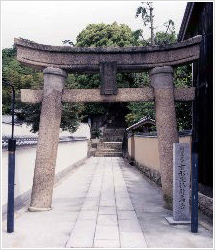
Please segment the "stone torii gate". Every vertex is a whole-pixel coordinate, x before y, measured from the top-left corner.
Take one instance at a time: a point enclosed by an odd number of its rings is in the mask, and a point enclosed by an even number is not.
[[[42,102],[42,108],[40,118],[39,133],[31,200],[29,211],[42,211],[51,209],[55,170],[61,115],[61,102],[140,102],[155,101],[156,113],[156,123],[159,145],[159,153],[163,194],[164,199],[166,203],[166,207],[171,208],[172,201],[173,143],[178,142],[178,133],[176,123],[176,118],[174,101],[190,101],[194,100],[195,94],[195,88],[174,88],[173,83],[173,67],[192,62],[199,59],[201,36],[197,36],[193,38],[176,44],[147,47],[117,47],[91,48],[56,46],[43,45],[22,39],[15,39],[15,43],[17,50],[17,60],[29,67],[43,70],[44,76],[44,90],[21,90],[21,102],[37,103]],[[64,89],[64,85],[67,77],[67,72],[86,73],[101,73],[101,89]],[[150,70],[151,83],[151,87],[141,88],[117,88],[116,79],[116,72],[141,72],[145,70]]]

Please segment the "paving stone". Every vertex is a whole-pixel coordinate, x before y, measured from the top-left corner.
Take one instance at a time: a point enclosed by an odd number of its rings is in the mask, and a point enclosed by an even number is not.
[[[114,197],[111,199],[105,200],[101,200],[100,202],[100,206],[105,206],[108,207],[106,206],[112,207],[116,205],[115,201],[115,197]]]
[[[98,215],[97,222],[97,226],[117,226],[118,224],[117,220],[117,216],[115,215],[100,215],[102,214]]]
[[[142,234],[141,233],[123,232],[124,233],[120,233],[120,237],[121,245],[122,248],[147,248],[147,245],[145,240]]]
[[[89,211],[93,210],[98,211],[99,206],[97,205],[89,204],[85,204],[87,205],[83,205],[81,209],[82,209],[82,211],[86,210],[84,211]]]
[[[66,245],[67,248],[77,248],[75,247],[82,248],[88,248],[93,246],[94,237],[96,225],[96,220],[78,220],[73,229],[68,241]]]
[[[119,235],[118,226],[98,226],[97,224],[95,237],[96,241],[98,239],[119,239]]]
[[[127,232],[138,233],[142,233],[141,227],[140,226],[138,222],[139,221],[133,220],[119,220],[119,228],[120,232]]]
[[[99,203],[100,197],[92,197],[86,196],[84,203],[84,204],[88,204],[92,203],[97,204]]]
[[[118,211],[119,210],[134,210],[133,206],[131,202],[130,198],[118,198],[120,199],[116,199],[116,203]]]
[[[127,191],[122,191],[124,192],[116,192],[116,195],[115,193],[116,198],[120,199],[121,198],[125,198],[130,199],[129,195]]]
[[[120,248],[120,244],[119,240],[95,240],[94,243],[94,247],[97,248]]]
[[[111,199],[115,198],[115,195],[114,190],[110,189],[109,193],[108,191],[104,192],[101,193],[101,199]]]
[[[84,220],[96,220],[98,215],[98,211],[97,210],[87,211],[82,210],[79,215],[79,219]]]
[[[171,227],[165,219],[165,216],[170,215],[170,210],[165,210],[162,206],[162,193],[146,182],[139,172],[130,166],[128,168],[120,158],[94,158],[96,161],[90,158],[85,165],[72,174],[71,176],[55,188],[53,199],[53,210],[41,213],[33,213],[25,212],[15,217],[15,234],[6,234],[6,223],[3,224],[3,237],[2,246],[8,248],[64,248],[65,246],[69,248],[120,248],[174,248],[180,247],[187,248],[212,248],[213,244],[213,234],[199,226],[199,230],[198,234],[191,234],[189,226],[178,227],[178,226]],[[101,206],[105,203],[109,204],[115,199],[117,203],[112,206]]]
[[[98,191],[94,191],[96,192],[91,192],[87,194],[87,198],[98,198],[99,200],[100,196],[100,192]],[[99,191],[99,188],[98,189]]]
[[[133,220],[137,221],[137,217],[135,211],[118,210],[117,212],[118,216],[118,219],[121,220]]]
[[[109,185],[104,189],[102,189],[101,194],[102,197],[106,197],[113,196],[115,195],[114,184],[113,183]]]
[[[116,206],[110,207],[106,207],[100,206],[99,209],[99,214],[106,214],[109,215],[107,214],[113,215],[111,214],[116,214]]]
[[[82,207],[87,207],[90,206],[88,207],[95,206],[99,206],[99,201],[100,203],[99,199],[95,200],[88,200],[83,203]]]
[[[62,213],[62,211],[65,212],[79,212],[81,208],[81,204],[80,206],[75,206],[67,204],[66,206],[52,206],[53,211],[55,208],[56,210],[54,211],[59,211],[59,213]]]
[[[141,228],[138,222],[138,220],[119,220],[119,228],[121,244],[121,247],[126,248],[143,248],[147,247]]]

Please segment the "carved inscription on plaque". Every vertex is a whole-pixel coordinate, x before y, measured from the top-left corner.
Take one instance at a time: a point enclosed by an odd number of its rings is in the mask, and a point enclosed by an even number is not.
[[[116,62],[100,62],[99,66],[100,66],[101,84],[101,89],[100,93],[103,95],[115,95],[119,92],[118,91],[116,83]]]
[[[190,143],[174,143],[173,146],[173,201],[173,219],[176,221],[181,221],[190,220],[189,207],[189,201],[190,179],[190,174],[191,158]]]

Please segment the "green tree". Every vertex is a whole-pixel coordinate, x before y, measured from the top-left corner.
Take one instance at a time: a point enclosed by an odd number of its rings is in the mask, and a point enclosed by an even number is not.
[[[12,83],[15,89],[16,97],[16,107],[15,105],[16,110],[19,110],[24,109],[25,105],[20,101],[20,89],[23,88],[31,88],[36,89],[41,87],[43,81],[43,77],[41,72],[36,71],[32,69],[27,68],[21,65],[16,59],[16,52],[15,48],[9,48],[7,49],[3,49],[2,52],[2,77],[4,81],[8,81]],[[8,114],[10,113],[11,105],[11,89],[7,87],[3,87],[2,92],[2,113],[4,114]]]
[[[155,31],[154,23],[154,19],[153,10],[154,10],[153,6],[153,2],[141,2],[142,5],[137,8],[135,17],[138,18],[140,16],[141,16],[143,23],[143,25],[144,27],[148,25],[150,26],[151,35],[150,40],[150,44],[153,45],[155,44],[155,40],[154,29]]]
[[[109,25],[101,23],[103,24],[92,24],[87,26],[78,36],[76,46],[102,47],[103,46],[117,46],[117,41],[120,41],[120,45],[126,46],[137,45],[142,45],[140,37],[142,36],[142,31],[138,30],[134,32],[126,25],[119,25],[116,23]],[[146,103],[129,103],[127,106],[129,111],[126,116],[126,120],[129,125],[133,124],[143,117],[155,119],[155,114],[154,103],[150,102]],[[144,73],[126,74],[117,74],[117,83],[118,87],[142,87],[150,85],[150,80],[148,72],[142,72]],[[176,109],[178,120],[178,127],[181,129],[188,129],[191,125],[191,107],[189,103],[176,103]],[[165,32],[156,32],[155,40],[156,44],[176,43],[176,35],[173,21],[170,20],[163,25],[167,28]],[[96,74],[84,74],[82,75],[75,75],[73,80],[75,81],[79,88],[99,88],[100,84],[100,76]],[[86,117],[98,117],[107,114],[110,107],[110,105],[105,103],[89,103],[85,105],[83,116]],[[189,66],[185,66],[174,69],[174,84],[179,87],[190,86],[191,82],[191,72]],[[184,109],[188,115],[186,119],[182,116]],[[121,29],[123,30],[125,42],[123,39],[122,41]],[[145,44],[147,44],[147,40]]]
[[[16,98],[15,107],[16,113],[23,121],[32,126],[32,132],[37,132],[39,128],[40,112],[41,108],[41,104],[29,104],[21,103],[20,98],[20,89],[30,88],[33,89],[42,89],[43,85],[43,73],[30,68],[28,68],[20,64],[16,59],[16,48],[11,48],[7,49],[2,49],[2,76],[5,81],[9,81],[14,85],[16,94]],[[82,118],[81,112],[83,111],[83,104],[76,104],[64,103],[62,112],[61,129],[73,132],[78,128],[79,122]],[[10,114],[11,110],[11,90],[7,87],[3,87],[2,92],[2,114]],[[73,82],[73,85],[75,85],[74,81],[72,80],[70,75],[67,81],[67,84]]]
[[[176,102],[175,104],[177,121],[178,129],[181,130],[187,130],[192,129],[192,102]],[[192,85],[192,66],[190,63],[189,65],[185,65],[174,69],[174,86],[177,87],[182,87],[184,88],[193,86]]]
[[[126,115],[126,120],[129,126],[139,121],[143,118],[155,119],[155,115],[154,102],[146,102],[140,103],[138,102],[128,103],[128,108],[130,111],[131,112]]]
[[[78,34],[76,46],[85,47],[99,47],[114,46],[118,46],[122,47],[127,46],[132,46],[136,41],[132,31],[129,27],[128,25],[122,24],[118,24],[115,22],[111,24],[97,23],[99,24],[90,24],[83,30]]]
[[[175,28],[175,24],[173,20],[169,19],[168,21],[163,24],[166,28],[166,31],[164,32],[156,32],[156,34],[155,41],[157,45],[164,44],[168,44],[175,43],[177,41],[176,37]]]
[[[83,30],[78,34],[76,46],[85,47],[97,47],[118,46],[122,47],[127,46],[136,46],[140,45],[139,36],[134,33],[127,25],[123,24],[118,24],[115,22],[111,24],[98,23],[100,24],[90,24]],[[72,76],[68,76],[73,80],[67,85],[72,88],[78,87],[81,88],[99,88],[101,80],[99,74],[83,74],[81,75],[75,74]],[[105,103],[85,103],[84,106],[83,117],[92,117],[90,118],[101,116],[107,114],[111,108],[111,104]],[[118,73],[116,77],[118,87],[139,87],[138,83],[135,78],[136,74],[126,73]],[[76,86],[73,84],[76,83]]]
[[[129,126],[137,122],[142,118],[146,118],[155,119],[155,107],[153,102],[136,102],[128,104],[129,113],[126,116],[126,120]],[[177,125],[179,130],[188,130],[192,128],[192,103],[190,102],[175,102],[176,113],[177,121]],[[190,65],[183,65],[185,66],[178,67],[174,69],[174,79],[173,83],[175,87],[184,87],[182,88],[191,87],[192,85],[192,66]],[[144,79],[144,86],[150,86],[150,80],[148,72],[142,74],[144,75],[139,80]]]
[[[171,19],[168,20],[168,21],[164,23],[164,25],[166,28],[166,34],[170,32],[170,34],[175,34],[175,24],[173,20]]]
[[[135,102],[128,105],[129,112],[126,116],[126,120],[129,126],[137,122],[143,117],[148,118],[155,119],[155,112],[154,103],[150,102],[144,103]],[[177,123],[179,130],[192,129],[192,102],[176,102],[175,105],[176,109]],[[192,72],[191,65],[186,65],[184,66],[178,67],[174,69],[174,87],[187,87],[192,86]],[[167,20],[169,21],[163,24],[166,28],[166,32],[156,32],[155,41],[157,45],[174,43],[177,41],[176,36],[174,24],[173,20]],[[144,72],[136,78],[140,85],[141,80],[143,82],[142,86],[149,86],[150,80],[148,72]]]

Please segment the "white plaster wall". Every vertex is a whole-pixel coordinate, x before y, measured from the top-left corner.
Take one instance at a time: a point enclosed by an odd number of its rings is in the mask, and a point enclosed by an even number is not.
[[[68,131],[62,131],[64,130],[60,129],[60,136],[84,136],[90,139],[90,128],[88,124],[86,123],[81,123],[76,132],[72,133],[71,133]],[[14,128],[14,135],[17,136],[30,136],[37,137],[38,135],[38,133],[34,133],[30,132],[31,126],[27,126],[26,124],[21,124],[23,125],[15,125]],[[2,123],[2,135],[11,137],[12,128],[12,126],[13,125],[9,124]]]
[[[70,132],[66,131],[62,131],[62,128],[60,131],[60,136],[67,136],[71,135],[75,137],[75,136],[79,137],[77,136],[83,136],[88,138],[86,139],[90,139],[91,135],[90,134],[90,128],[88,124],[86,123],[81,123],[76,132],[75,132],[71,134]]]
[[[31,190],[33,182],[33,178],[35,162],[36,154],[36,147],[26,148],[21,148],[16,150],[15,177],[15,198],[21,195],[30,190]],[[87,156],[88,141],[74,141],[72,142],[67,142],[59,143],[58,148],[57,160],[56,169],[56,174],[60,172],[73,164]],[[8,165],[8,154],[7,150],[2,152],[2,194],[2,205],[5,205],[7,202],[7,197]]]
[[[21,125],[15,125],[14,128],[14,135],[17,136],[24,136],[22,135],[28,136],[32,136],[36,137],[38,134],[39,133],[34,133],[30,132],[31,127],[26,125],[27,124],[23,124]],[[9,136],[10,138],[12,130],[12,126],[13,125],[9,124],[2,123],[2,135]]]
[[[76,141],[74,142],[70,142],[60,143],[58,147],[58,152],[56,166],[56,174],[73,164],[87,156],[88,145],[88,141]]]

